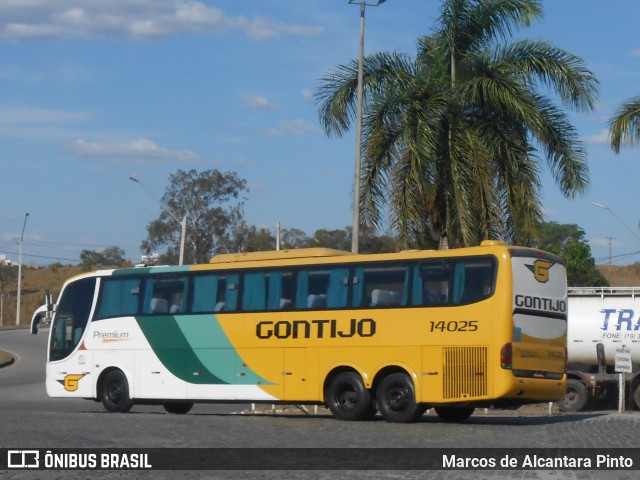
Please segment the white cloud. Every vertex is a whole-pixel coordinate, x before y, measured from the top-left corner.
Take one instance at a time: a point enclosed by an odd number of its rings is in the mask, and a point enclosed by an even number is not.
[[[640,57],[640,49],[635,49],[630,52],[630,54],[631,56],[636,57]]]
[[[29,0],[11,1],[0,2],[0,36],[12,40],[25,40],[37,38],[73,38],[112,37],[147,38],[179,34],[220,34],[233,31],[242,31],[249,39],[264,40],[286,36],[306,36],[323,34],[322,27],[282,23],[260,16],[250,19],[240,16],[230,17],[221,8],[212,7],[200,0],[93,0],[89,2],[85,0]]]
[[[84,121],[90,118],[90,115],[84,112],[79,112],[47,109],[35,107],[23,106],[0,105],[0,125],[24,125],[47,124],[54,124],[78,122]]]
[[[553,217],[558,215],[558,211],[552,207],[544,206],[543,205],[542,212],[543,216],[546,217]]]
[[[269,101],[266,97],[257,95],[246,95],[244,100],[246,105],[252,108],[267,110],[277,110],[277,105]]]
[[[266,129],[262,133],[269,136],[296,135],[301,135],[313,132],[316,128],[315,124],[311,124],[302,119],[296,119],[294,120],[283,120],[277,123],[277,127]]]
[[[98,158],[105,159],[111,162],[119,163],[154,164],[193,163],[200,161],[200,156],[189,150],[171,150],[159,146],[152,141],[147,139],[137,139],[125,143],[113,142],[90,142],[80,139],[74,142],[71,148],[71,153],[78,158]]]
[[[59,140],[63,138],[72,138],[78,134],[69,126],[91,120],[96,115],[86,112],[49,109],[28,106],[0,105],[0,136],[10,138],[35,139],[39,141],[46,139]]]
[[[597,145],[608,145],[610,142],[610,137],[608,129],[602,129],[599,133],[583,137],[582,139],[586,144]]]
[[[313,36],[323,34],[323,27],[311,27],[299,25],[293,25],[281,23],[277,23],[265,17],[257,17],[250,21],[240,18],[238,23],[242,28],[248,37],[258,40],[264,40],[286,36]]]
[[[301,92],[302,95],[304,99],[309,100],[313,100],[314,96],[312,91],[309,89],[303,89]]]

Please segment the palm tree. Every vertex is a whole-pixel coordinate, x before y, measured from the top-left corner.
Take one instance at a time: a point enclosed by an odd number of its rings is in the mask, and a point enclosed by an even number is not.
[[[611,145],[615,152],[618,154],[623,143],[632,144],[637,143],[640,139],[640,95],[627,101],[621,105],[609,121],[611,140]]]
[[[538,0],[444,0],[435,32],[419,39],[417,56],[413,59],[405,54],[384,52],[366,56],[364,75],[363,165],[361,175],[361,217],[366,224],[379,225],[386,202],[403,247],[432,247],[446,236],[450,246],[474,245],[485,239],[502,239],[517,243],[529,243],[541,219],[539,172],[541,157],[545,159],[564,195],[570,198],[583,192],[589,186],[586,156],[575,130],[563,112],[541,91],[554,90],[564,104],[576,109],[592,109],[596,98],[597,80],[580,59],[543,41],[519,41],[508,43],[507,38],[516,27],[529,25],[532,19],[542,14]],[[321,123],[328,135],[344,135],[356,114],[357,61],[351,61],[323,78],[316,94]]]

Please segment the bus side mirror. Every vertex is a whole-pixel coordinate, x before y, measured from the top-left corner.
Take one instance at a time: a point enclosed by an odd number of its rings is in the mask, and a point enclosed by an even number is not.
[[[44,317],[46,323],[50,323],[53,317],[53,313],[54,313],[56,309],[56,305],[52,302],[52,298],[51,294],[45,294],[45,304],[39,307],[34,313],[31,322],[31,326],[30,330],[31,334],[38,334],[38,329],[40,322]]]
[[[36,335],[38,334],[38,328],[41,317],[41,313],[39,312],[40,308],[34,313],[34,314],[32,318],[31,323],[30,333]]]

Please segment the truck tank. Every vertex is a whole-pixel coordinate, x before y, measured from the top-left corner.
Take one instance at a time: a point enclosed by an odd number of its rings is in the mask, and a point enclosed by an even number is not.
[[[564,399],[559,403],[562,411],[577,411],[606,397],[616,390],[619,376],[614,370],[616,350],[624,348],[631,353],[633,374],[625,374],[629,393],[640,408],[640,390],[638,373],[640,369],[640,287],[583,287],[568,289],[567,368],[568,389]]]

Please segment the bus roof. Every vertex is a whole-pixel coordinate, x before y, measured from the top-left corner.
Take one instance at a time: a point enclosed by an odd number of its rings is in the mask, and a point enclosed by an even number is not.
[[[272,260],[289,259],[308,258],[331,257],[349,255],[355,255],[350,252],[340,250],[318,247],[320,248],[309,248],[293,249],[239,253],[220,254],[215,256],[210,259],[210,264],[229,263]]]

